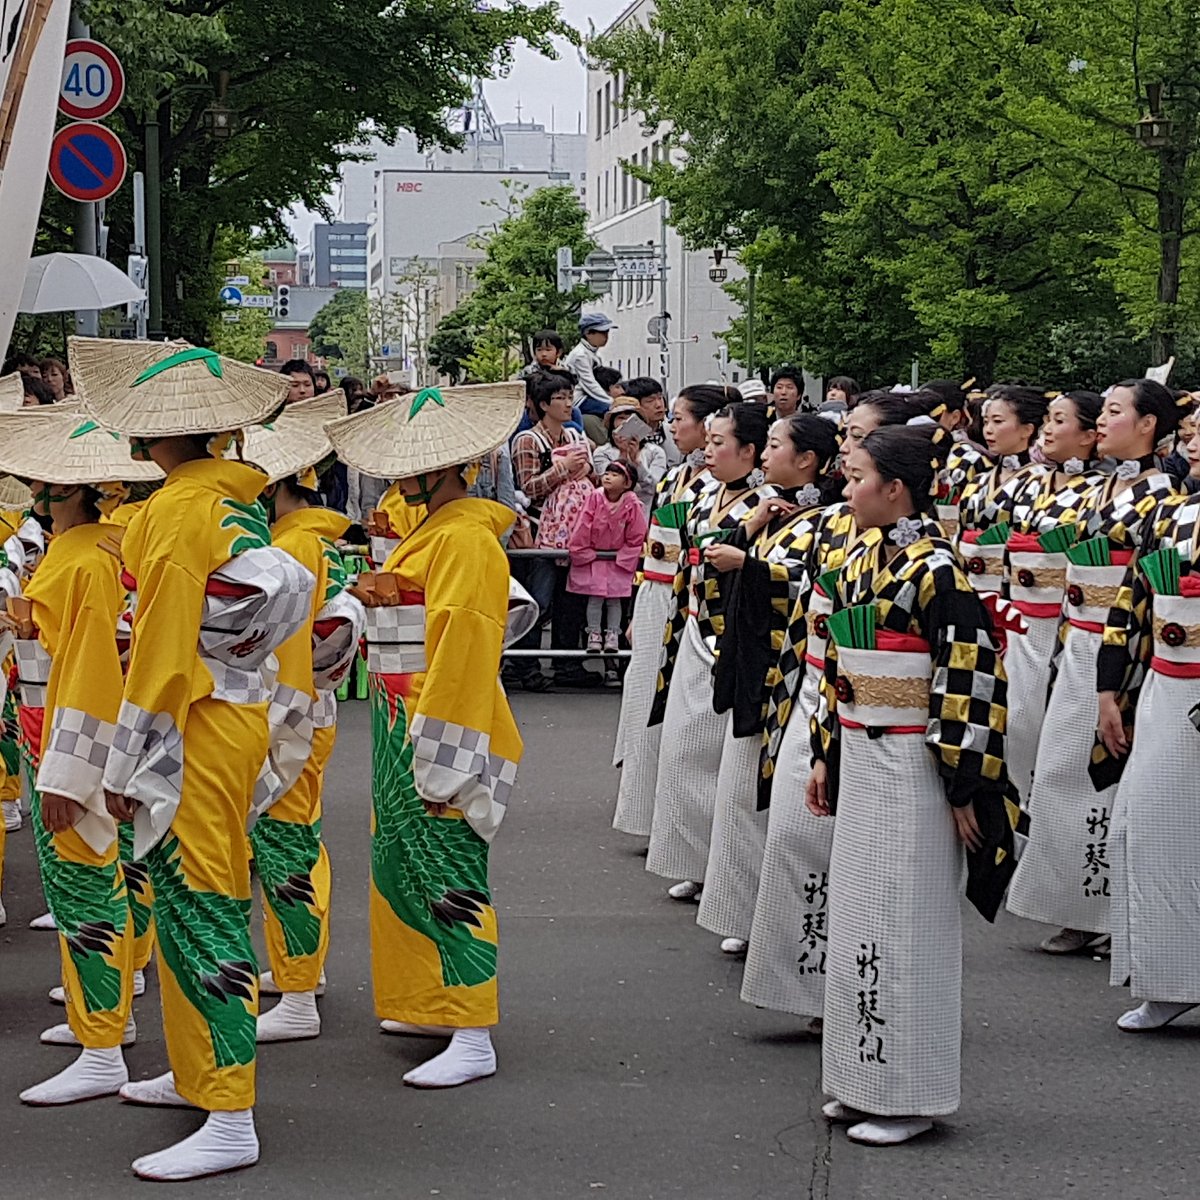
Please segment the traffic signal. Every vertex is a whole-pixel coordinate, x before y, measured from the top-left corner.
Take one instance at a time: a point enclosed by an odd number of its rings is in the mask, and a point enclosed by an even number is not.
[[[276,317],[280,320],[285,320],[288,318],[290,303],[290,285],[285,284],[277,285],[276,292]]]

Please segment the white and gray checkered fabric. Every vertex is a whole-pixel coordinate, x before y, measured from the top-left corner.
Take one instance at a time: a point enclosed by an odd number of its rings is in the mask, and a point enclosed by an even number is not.
[[[505,648],[510,647],[531,631],[538,622],[540,615],[540,609],[536,601],[520,583],[510,577],[509,582],[509,594],[505,634],[503,643]]]
[[[365,610],[368,668],[372,674],[412,674],[426,670],[425,638],[426,610],[424,605],[408,604],[371,607]]]
[[[1059,618],[1041,618],[1025,614],[1026,634],[1009,634],[1004,664],[1008,678],[1007,763],[1009,776],[1019,793],[1022,805],[1027,807],[1031,790],[1038,746],[1046,713],[1052,658],[1058,635]]]
[[[823,1014],[828,937],[828,875],[834,820],[811,815],[804,802],[805,788],[812,769],[808,719],[802,705],[794,709],[784,731],[773,780],[763,864],[741,989],[741,999],[757,1006],[801,1016],[818,1016]]]
[[[632,615],[632,652],[624,679],[621,707],[612,764],[622,769],[613,827],[621,832],[642,837],[649,836],[654,808],[654,799],[661,726],[646,727],[655,695],[665,628],[674,603],[674,596],[670,585],[646,581],[638,589]]]
[[[1098,933],[1109,931],[1110,880],[1107,844],[1116,790],[1114,786],[1097,793],[1088,773],[1099,709],[1096,688],[1096,663],[1102,635],[1074,626],[1069,631],[1041,733],[1029,803],[1030,836],[1009,889],[1007,908],[1015,915],[1053,925]]]
[[[888,733],[872,739],[865,730],[842,727],[842,770],[829,873],[829,942],[824,1013],[823,1090],[846,1105],[879,1116],[938,1116],[956,1112],[960,1097],[961,997],[962,954],[960,900],[963,884],[963,857],[935,762],[920,736]]]
[[[184,773],[185,752],[183,739],[170,714],[149,712],[123,700],[104,772],[103,785],[107,790],[128,796],[142,805],[135,816],[135,857],[141,858],[168,830],[181,797]]]
[[[257,778],[251,806],[251,825],[297,782],[312,752],[314,725],[312,717],[312,700],[308,694],[275,681],[268,708],[269,741],[267,758]]]
[[[18,676],[21,682],[44,685],[48,683],[51,667],[51,657],[37,639],[14,639],[13,646]]]
[[[1139,701],[1133,748],[1117,792],[1109,849],[1111,872],[1112,983],[1119,987],[1128,980],[1133,998],[1183,1003],[1200,1000],[1200,835],[1200,806],[1194,802],[1200,771],[1200,739],[1187,714],[1200,700],[1200,678],[1176,678],[1149,670]],[[1193,612],[1187,624],[1200,624],[1200,600],[1171,597],[1177,613],[1184,605]]]
[[[731,714],[725,713],[726,728],[716,786],[716,800],[708,860],[704,878],[705,885],[696,921],[703,928],[722,937],[749,939],[760,878],[766,835],[768,813],[757,809],[762,738],[760,734],[739,738],[733,736]]]
[[[682,634],[662,727],[647,870],[668,879],[703,881],[708,859],[711,829],[716,800],[715,787],[727,718],[714,712],[712,674],[714,659],[702,640],[696,619],[689,616]]]
[[[102,776],[115,731],[114,725],[79,710],[60,706],[54,710],[46,748],[41,757],[37,777],[37,786],[40,791],[68,796],[81,802],[100,793]]]
[[[369,554],[372,565],[376,570],[381,569],[394,551],[400,545],[400,539],[384,537],[372,536],[369,540]]]
[[[366,615],[362,603],[343,589],[327,602],[318,613],[314,625],[312,653],[314,686],[320,691],[330,691],[337,688],[353,664],[358,651],[359,643],[366,626]],[[324,634],[318,633],[317,628],[330,621],[338,622],[332,631]]]
[[[315,729],[329,728],[336,724],[338,711],[338,706],[335,690],[319,690],[313,703],[312,720]]]
[[[254,593],[241,599],[210,595],[205,596],[200,635],[200,653],[202,657],[224,663],[241,671],[253,671],[260,667],[274,650],[304,626],[310,616],[315,577],[290,555],[275,547],[257,547],[238,554],[213,573],[212,578],[244,587],[254,587]]]

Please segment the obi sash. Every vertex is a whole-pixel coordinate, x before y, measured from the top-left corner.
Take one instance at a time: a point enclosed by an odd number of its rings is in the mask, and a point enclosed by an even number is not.
[[[423,672],[427,666],[425,650],[426,614],[423,591],[400,591],[398,604],[365,607],[368,668],[374,674],[406,675]]]
[[[1033,535],[1012,534],[1008,541],[1008,567],[1009,599],[1023,615],[1037,619],[1057,618],[1061,613],[1062,600],[1067,584],[1067,558],[1065,554],[1045,552]]]
[[[1187,596],[1154,594],[1152,615],[1153,649],[1150,667],[1157,673],[1171,677],[1195,679],[1200,678],[1200,595]]]
[[[806,618],[807,628],[807,640],[805,658],[807,664],[819,671],[823,671],[828,638],[828,618],[832,611],[832,602],[819,587],[814,586],[811,592]]]
[[[851,728],[883,728],[890,733],[925,734],[928,727],[932,664],[929,645],[923,638],[880,630],[876,634],[876,649],[838,648],[838,673],[835,683],[838,719],[842,725]]]
[[[963,533],[959,543],[959,548],[966,572],[974,588],[979,592],[1001,591],[1004,577],[1004,561],[1006,549],[1004,544],[976,544],[981,531],[971,530]]]
[[[951,504],[937,504],[935,507],[937,519],[943,530],[945,537],[952,542],[958,537],[960,521],[958,506]]]
[[[1125,575],[1125,568],[1132,558],[1131,551],[1112,551],[1113,566],[1086,566],[1070,563],[1067,568],[1067,617],[1072,626],[1094,633],[1103,633],[1110,611],[1116,603]]]
[[[642,562],[642,571],[644,578],[655,582],[671,584],[682,564],[682,544],[680,530],[651,523]]]
[[[37,639],[14,639],[13,647],[17,670],[19,703],[24,707],[44,709],[47,702],[47,688],[51,666],[52,658]]]

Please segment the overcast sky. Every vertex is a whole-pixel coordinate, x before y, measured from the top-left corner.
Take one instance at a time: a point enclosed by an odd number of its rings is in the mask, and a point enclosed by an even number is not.
[[[524,47],[517,48],[512,69],[506,78],[486,82],[485,94],[497,120],[503,122],[517,119],[519,104],[521,119],[551,125],[552,117],[555,131],[576,132],[584,111],[587,74],[579,59],[577,49],[562,39],[558,39],[559,59],[548,60]],[[599,32],[628,6],[629,0],[558,0],[567,21],[587,35],[590,17]],[[299,245],[307,242],[316,216],[304,209],[291,216],[290,223]]]

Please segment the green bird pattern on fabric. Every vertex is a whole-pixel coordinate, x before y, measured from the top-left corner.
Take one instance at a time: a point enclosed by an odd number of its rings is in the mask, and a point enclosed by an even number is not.
[[[209,1028],[215,1065],[219,1068],[248,1064],[254,1060],[256,1044],[255,1000],[257,989],[258,967],[249,932],[250,902],[190,888],[183,873],[179,840],[170,834],[146,856],[155,895],[155,915],[160,952],[187,1000],[202,1015]]]
[[[233,557],[247,550],[271,546],[268,512],[260,502],[242,503],[227,497],[221,500],[221,508],[229,510],[220,522],[220,528],[239,530],[238,535],[230,547],[229,556]]]
[[[322,554],[327,565],[327,584],[323,602],[327,603],[333,599],[345,589],[348,583],[348,575],[342,555],[333,542],[321,537]]]
[[[444,986],[476,986],[494,978],[496,971],[496,945],[475,935],[483,926],[482,915],[492,906],[487,887],[487,846],[464,820],[430,816],[415,788],[412,765],[413,755],[403,700],[386,677],[371,677],[373,745],[373,801],[375,825],[372,841],[372,877],[376,888],[400,921],[435,942],[439,956]]]
[[[21,773],[21,757],[18,745],[17,731],[18,727],[18,716],[15,693],[15,688],[10,687],[6,693],[2,711],[5,733],[0,739],[0,759],[8,776],[15,776]]]
[[[88,1012],[115,1011],[120,1005],[122,976],[113,955],[129,920],[128,896],[119,860],[103,867],[65,861],[54,851],[53,836],[42,821],[40,795],[34,787],[29,762],[25,772],[30,786],[32,824],[46,903],[66,944],[81,985],[84,1005]]]
[[[291,958],[309,957],[317,953],[320,943],[321,921],[314,909],[316,894],[311,874],[320,857],[320,821],[310,825],[277,820],[265,815],[255,823],[250,836],[256,867],[268,902],[282,929],[287,956]]]
[[[130,912],[133,920],[135,937],[140,938],[148,931],[152,918],[152,894],[148,870],[144,863],[135,861],[133,856],[134,838],[134,828],[132,822],[119,822],[118,827],[118,847],[128,893]]]

